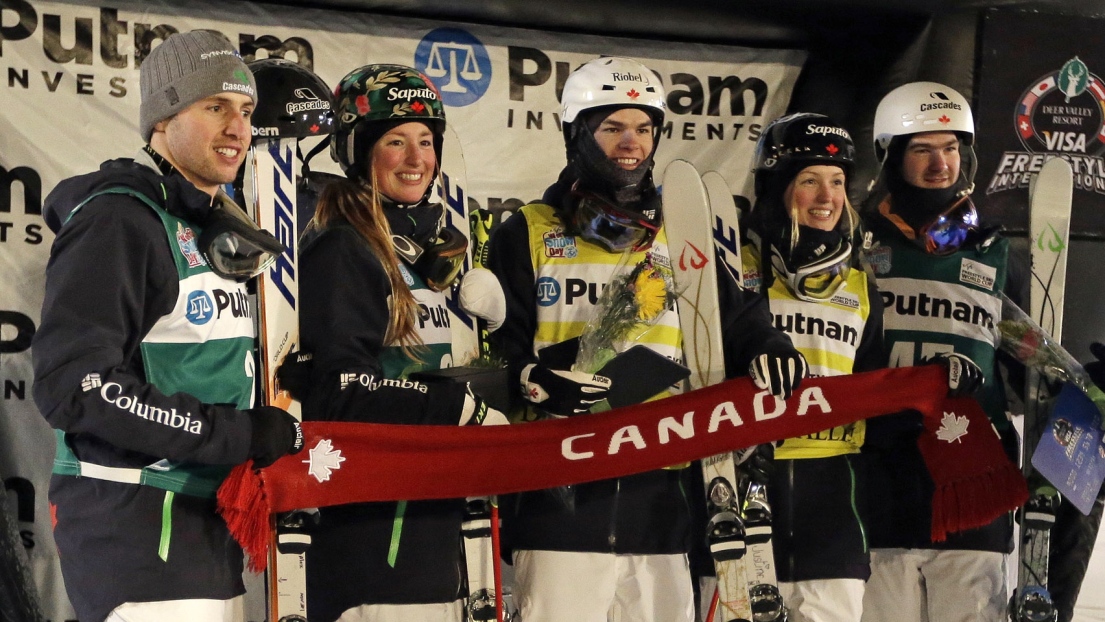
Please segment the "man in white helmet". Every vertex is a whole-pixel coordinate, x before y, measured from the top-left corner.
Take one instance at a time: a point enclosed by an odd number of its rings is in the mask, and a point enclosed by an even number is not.
[[[916,81],[887,93],[877,108],[873,130],[876,154],[881,166],[875,189],[865,204],[865,220],[874,240],[866,255],[875,272],[884,305],[885,340],[892,366],[913,366],[939,356],[956,360],[961,394],[974,392],[1015,461],[1016,441],[1008,418],[1004,387],[996,370],[992,326],[1001,318],[1000,292],[1018,279],[1009,273],[1008,241],[981,225],[970,196],[976,164],[973,148],[974,123],[967,99],[946,85]],[[865,591],[863,621],[910,620],[993,622],[1005,621],[1008,593],[1005,578],[1005,557],[1012,549],[1012,515],[1007,513],[985,527],[952,534],[943,543],[930,541],[932,484],[914,440],[922,428],[918,415],[905,413],[877,418],[868,423],[867,446],[871,479],[870,537],[872,575]]]
[[[664,91],[657,75],[635,60],[602,57],[581,66],[565,82],[562,98],[562,118],[568,163],[541,200],[525,206],[491,235],[489,266],[503,284],[508,308],[505,323],[491,338],[518,383],[528,418],[582,415],[608,395],[612,379],[570,370],[571,361],[553,362],[539,351],[579,336],[598,308],[597,295],[616,273],[618,263],[671,273],[659,197],[652,178],[653,160],[666,107]],[[565,622],[619,620],[678,622],[694,620],[693,590],[688,565],[692,509],[706,501],[688,494],[698,470],[681,465],[632,476],[513,496],[503,501],[504,535],[516,569],[515,596],[524,619]],[[784,335],[774,330],[765,301],[736,288],[730,274],[719,275],[726,333],[725,356],[733,375],[746,373],[754,363],[778,370],[773,376],[756,370],[774,394],[788,397],[805,375],[805,362]],[[671,306],[615,346],[618,351],[637,343],[675,361],[682,361],[682,339],[676,310]],[[663,386],[657,386],[657,398],[672,394]]]

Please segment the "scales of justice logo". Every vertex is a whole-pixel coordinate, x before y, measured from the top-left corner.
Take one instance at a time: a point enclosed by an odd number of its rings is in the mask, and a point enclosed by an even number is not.
[[[1075,174],[1075,187],[1105,194],[1105,88],[1105,82],[1091,71],[1084,61],[1075,56],[1063,64],[1059,69],[1039,77],[1024,91],[1016,106],[1014,117],[1015,131],[1025,151],[1006,151],[987,187],[987,194],[1018,188],[1025,188],[1049,157],[1062,156],[1070,162]]]
[[[455,107],[466,106],[480,99],[487,90],[491,82],[492,66],[488,53],[481,41],[467,31],[454,28],[438,28],[425,35],[415,50],[415,67],[432,79],[439,90],[445,105]]]

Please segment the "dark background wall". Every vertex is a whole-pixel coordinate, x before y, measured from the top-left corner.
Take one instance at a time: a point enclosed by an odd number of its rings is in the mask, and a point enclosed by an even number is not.
[[[666,0],[477,0],[318,0],[311,2],[275,2],[281,4],[521,27],[577,33],[645,38],[663,45],[665,41],[689,41],[759,47],[806,49],[809,53],[789,109],[825,113],[848,127],[858,145],[859,168],[851,190],[854,199],[862,198],[875,171],[870,128],[878,101],[888,91],[909,81],[929,80],[948,84],[975,102],[979,62],[978,48],[983,17],[988,10],[1016,11],[1030,21],[1034,13],[1105,18],[1105,0],[698,0],[693,2]],[[1105,297],[1093,279],[1085,278],[1105,262],[1105,239],[1084,234],[1073,238],[1069,261],[1064,344],[1081,361],[1089,360],[1088,343],[1105,340]],[[1027,242],[1022,233],[1013,235],[1015,250],[1026,254]]]

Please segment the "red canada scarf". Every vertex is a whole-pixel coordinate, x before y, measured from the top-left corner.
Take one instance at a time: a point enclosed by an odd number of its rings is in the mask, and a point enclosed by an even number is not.
[[[266,469],[254,470],[249,462],[236,468],[218,492],[220,510],[236,539],[250,556],[250,567],[258,571],[266,566],[271,513],[360,502],[485,496],[553,487],[629,475],[766,442],[808,434],[882,414],[912,409],[923,413],[925,430],[918,444],[935,483],[932,540],[945,540],[946,533],[984,525],[1027,500],[1027,486],[1018,469],[1005,456],[998,438],[980,406],[972,399],[946,400],[945,370],[934,365],[805,380],[797,393],[785,403],[756,388],[746,377],[661,400],[592,415],[508,426],[482,427],[425,426],[319,422],[304,422],[305,452],[282,458]]]

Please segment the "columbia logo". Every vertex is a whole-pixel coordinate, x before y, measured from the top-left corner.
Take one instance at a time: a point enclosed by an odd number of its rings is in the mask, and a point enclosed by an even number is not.
[[[82,379],[81,384],[82,390],[86,392],[99,388],[102,383],[100,375],[97,373],[91,373]]]

